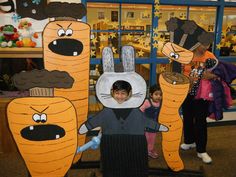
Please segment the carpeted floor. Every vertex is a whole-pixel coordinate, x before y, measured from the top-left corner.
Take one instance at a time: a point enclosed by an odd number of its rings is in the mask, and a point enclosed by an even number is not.
[[[213,158],[213,163],[209,165],[203,164],[201,160],[196,156],[195,150],[184,151],[180,151],[180,153],[185,165],[185,171],[199,171],[200,168],[202,168],[206,177],[236,177],[236,170],[235,166],[236,158],[236,125],[230,125],[228,126],[224,126],[208,127],[208,154]],[[26,168],[22,159],[18,153],[14,153],[10,154],[0,154],[0,177],[28,177]],[[168,169],[163,158],[160,145],[161,137],[160,132],[158,135],[156,148],[159,153],[160,157],[157,159],[150,159],[149,162],[150,167],[159,169],[159,177],[162,177],[161,173],[163,172],[166,173]],[[99,169],[70,169],[67,177],[91,177],[92,172],[95,172],[97,177],[103,177]],[[99,150],[89,150],[83,153],[82,161],[90,161],[99,160]],[[173,174],[171,175],[180,177],[180,174]],[[168,176],[167,174],[164,176]]]

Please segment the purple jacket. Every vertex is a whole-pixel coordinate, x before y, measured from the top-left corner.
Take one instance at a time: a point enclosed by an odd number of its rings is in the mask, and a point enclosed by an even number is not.
[[[236,65],[235,65],[221,61],[219,61],[216,66],[212,69],[212,73],[218,76],[221,79],[216,79],[211,81],[212,87],[213,96],[214,100],[210,105],[209,110],[210,113],[214,113],[215,114],[215,118],[216,120],[220,120],[223,119],[223,109],[227,109],[227,103],[225,97],[224,88],[221,81],[222,80],[226,82],[229,85],[236,77]]]

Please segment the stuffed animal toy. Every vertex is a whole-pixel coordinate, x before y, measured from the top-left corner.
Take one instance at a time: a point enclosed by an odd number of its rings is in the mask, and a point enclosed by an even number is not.
[[[31,28],[32,24],[26,20],[22,20],[19,24],[18,28],[21,30],[20,35],[21,40],[16,43],[17,46],[20,47],[34,47],[36,46],[36,42],[33,41],[32,38],[38,38],[38,37],[37,33],[33,33],[31,30]]]
[[[19,39],[19,35],[17,30],[13,25],[7,24],[8,25],[1,26],[0,29],[0,46],[3,47],[15,47],[16,45],[16,43]]]

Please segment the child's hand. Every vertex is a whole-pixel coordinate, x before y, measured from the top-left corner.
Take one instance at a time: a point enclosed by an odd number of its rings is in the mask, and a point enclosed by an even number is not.
[[[88,130],[85,124],[82,124],[79,129],[78,132],[80,134],[84,134],[88,132]]]
[[[167,132],[169,130],[167,126],[163,125],[160,125],[159,130],[157,131],[163,132]]]

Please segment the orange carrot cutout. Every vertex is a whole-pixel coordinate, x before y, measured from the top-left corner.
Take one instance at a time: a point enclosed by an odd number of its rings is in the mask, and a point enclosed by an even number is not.
[[[181,74],[172,72],[165,72],[160,75],[159,81],[163,94],[162,106],[160,112],[158,120],[160,124],[163,124],[169,128],[169,132],[162,132],[162,149],[166,163],[174,171],[179,171],[184,169],[184,165],[179,155],[179,146],[181,141],[182,133],[182,129],[183,125],[182,120],[179,114],[179,109],[184,100],[187,95],[189,88],[189,79],[185,76]]]
[[[59,70],[68,72],[74,79],[74,86],[70,89],[55,89],[54,92],[55,96],[61,96],[66,98],[70,100],[73,104],[76,109],[78,119],[77,126],[79,127],[87,119],[88,109],[89,78],[90,52],[90,26],[87,24],[82,22],[70,20],[66,21],[61,20],[57,20],[48,23],[45,28],[43,32],[43,44],[44,56],[45,68],[49,70]],[[85,135],[78,135],[78,146],[82,146],[85,142]],[[73,162],[77,162],[80,158],[82,154],[78,154]]]
[[[56,177],[63,176],[66,174],[72,163],[77,149],[77,118],[75,109],[70,101],[61,97],[53,97],[53,87],[67,88],[72,86],[73,80],[66,72],[59,72],[57,71],[49,72],[45,70],[40,71],[36,70],[32,72],[22,72],[14,76],[13,79],[16,86],[20,89],[30,89],[30,97],[20,98],[15,99],[10,102],[7,108],[7,112],[9,127],[20,153],[21,154],[32,177],[50,177],[54,176]]]

